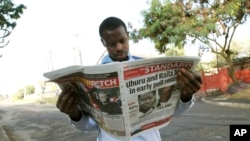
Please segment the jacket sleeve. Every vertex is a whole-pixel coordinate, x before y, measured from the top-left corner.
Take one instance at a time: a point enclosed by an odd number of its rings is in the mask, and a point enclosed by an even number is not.
[[[187,102],[182,102],[180,98],[179,103],[178,101],[176,109],[174,115],[175,116],[177,116],[190,109],[194,104],[194,99],[195,101],[194,95],[191,100]]]
[[[99,130],[98,126],[96,122],[93,118],[88,115],[86,115],[82,114],[82,116],[80,120],[76,122],[77,121],[73,121],[71,118],[70,121],[71,123],[73,127],[74,127],[86,133]]]

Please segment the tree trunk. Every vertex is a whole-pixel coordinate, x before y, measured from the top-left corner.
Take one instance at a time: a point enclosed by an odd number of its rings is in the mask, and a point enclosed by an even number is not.
[[[233,62],[231,58],[230,57],[226,59],[228,63],[229,67],[228,70],[228,74],[229,76],[232,80],[234,84],[238,82],[237,78],[235,77],[234,70]]]
[[[232,80],[234,84],[238,82],[237,78],[235,76],[234,72],[234,68],[233,67],[229,67],[228,72],[228,74]]]

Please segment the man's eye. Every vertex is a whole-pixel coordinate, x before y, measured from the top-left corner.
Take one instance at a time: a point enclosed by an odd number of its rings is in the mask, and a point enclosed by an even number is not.
[[[112,42],[114,43],[111,42],[106,44],[108,45],[106,46],[111,46],[111,47],[116,45],[116,43]]]
[[[115,47],[117,43],[118,42],[122,44],[123,44],[129,39],[125,38],[123,39],[122,39],[116,42],[108,42],[107,41],[106,46],[112,47]]]
[[[121,42],[119,43],[122,43],[123,44],[125,40],[123,39],[119,41]]]
[[[121,43],[125,43],[123,42],[127,41],[127,38],[123,38],[125,39],[121,39],[120,42]]]

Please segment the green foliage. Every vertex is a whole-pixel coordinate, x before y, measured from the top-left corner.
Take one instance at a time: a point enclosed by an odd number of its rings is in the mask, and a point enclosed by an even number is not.
[[[230,23],[230,27],[242,22],[242,20],[245,15],[242,11],[243,11],[241,3],[241,0],[235,0],[227,1],[216,6],[213,3],[212,7],[203,6],[208,3],[204,3],[200,4],[200,7],[192,9],[188,6],[192,4],[194,5],[196,1],[192,1],[189,5],[182,2],[183,1],[171,2],[168,1],[162,4],[161,4],[159,0],[152,0],[151,6],[149,9],[142,11],[142,15],[144,18],[144,27],[138,30],[135,29],[131,34],[131,38],[136,42],[141,39],[148,38],[152,40],[155,44],[155,46],[159,51],[164,52],[167,44],[173,44],[178,47],[183,46],[188,35],[189,36],[194,37],[206,44],[208,44],[209,38],[208,36],[215,32],[217,27],[218,21],[222,21],[223,25]]]
[[[137,33],[135,29],[135,31],[131,33],[131,36],[134,41],[137,41],[143,38],[150,38],[155,44],[155,46],[160,52],[164,52],[167,44],[174,43],[175,46],[179,46],[182,44],[186,37],[183,33],[183,29],[179,25],[182,21],[182,19],[177,16],[173,16],[176,15],[182,16],[183,14],[179,5],[174,5],[170,3],[168,3],[164,6],[163,6],[159,4],[155,4],[147,11],[143,11],[142,13],[144,17],[144,21],[145,27],[140,29]],[[180,27],[178,28],[175,27]]]
[[[24,94],[28,95],[33,94],[34,94],[35,90],[35,87],[32,85],[29,85],[25,86],[25,87],[18,90],[16,94],[15,93],[13,97],[16,101],[17,100],[23,99],[25,95]]]
[[[23,4],[17,5],[14,4],[13,1],[9,0],[0,0],[0,27],[1,29],[5,29],[9,28],[9,27],[13,29],[16,25],[15,20],[19,19],[20,18],[22,13],[24,12],[22,11],[26,8]]]
[[[13,99],[15,100],[19,100],[24,98],[24,89],[22,88],[23,89],[19,89],[16,94],[13,95]]]
[[[247,101],[248,100],[250,100],[250,88],[245,88],[247,89],[242,89],[232,95],[230,95],[232,96],[228,98],[232,99],[243,99]]]
[[[176,47],[180,48],[184,46],[188,38],[192,37],[193,43],[197,43],[196,40],[208,46],[213,53],[217,54],[226,60],[227,64],[229,64],[230,76],[232,77],[233,81],[237,81],[234,75],[233,70],[232,56],[237,53],[231,49],[231,42],[236,29],[242,23],[247,20],[247,10],[250,8],[245,4],[248,3],[249,5],[249,0],[245,1],[239,0],[233,0],[221,1],[217,0],[213,1],[201,1],[191,0],[187,2],[183,0],[173,1],[166,1],[162,2],[162,4],[160,0],[152,0],[151,4],[149,9],[142,11],[142,15],[144,18],[144,26],[139,29],[134,29],[130,36],[135,42],[145,38],[152,40],[155,44],[155,48],[162,52],[166,52],[168,44],[172,44]],[[215,39],[222,36],[225,40],[221,43]]]
[[[184,53],[184,48],[180,48],[173,46],[169,46],[171,47],[167,47],[167,49],[165,51],[166,56],[182,56],[186,53]]]
[[[42,101],[43,103],[55,105],[58,99],[57,95],[56,97],[46,97],[42,99]]]
[[[35,90],[35,89],[34,85],[29,85],[25,86],[26,90],[25,88],[26,91],[25,91],[27,95],[32,94],[34,94]]]
[[[22,13],[23,13],[23,10],[27,8],[22,4],[17,4],[19,5],[14,4],[12,0],[0,0],[0,34],[1,32],[0,39],[0,48],[6,46],[8,43],[5,42],[4,39],[5,38],[10,35],[12,30],[13,30],[16,25],[16,20],[20,18]]]

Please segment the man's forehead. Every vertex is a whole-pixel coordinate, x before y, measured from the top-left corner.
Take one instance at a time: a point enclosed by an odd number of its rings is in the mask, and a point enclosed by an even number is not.
[[[113,37],[122,36],[126,36],[127,34],[127,33],[124,27],[122,26],[120,26],[112,30],[108,29],[104,29],[103,32],[103,37],[104,39],[108,39]]]
[[[107,34],[111,34],[116,31],[112,30],[107,30],[107,32],[106,30]]]
[[[99,96],[102,97],[106,97],[109,96],[105,93],[99,93]]]
[[[141,96],[145,98],[146,97],[153,97],[153,93],[149,92],[151,93],[147,93]]]

